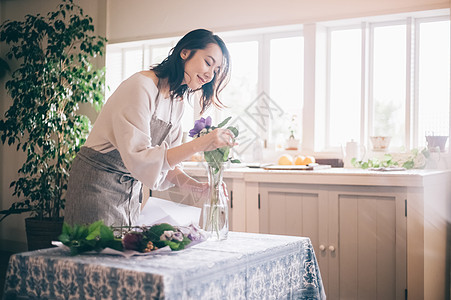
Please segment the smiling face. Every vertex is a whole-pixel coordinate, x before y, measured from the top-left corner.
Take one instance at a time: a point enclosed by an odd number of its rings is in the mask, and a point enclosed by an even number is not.
[[[209,43],[205,49],[193,50],[183,49],[180,54],[182,59],[185,60],[183,84],[187,84],[191,90],[198,90],[205,84],[211,81],[220,70],[223,59],[223,55],[220,47],[214,43]],[[190,57],[192,51],[196,52]]]

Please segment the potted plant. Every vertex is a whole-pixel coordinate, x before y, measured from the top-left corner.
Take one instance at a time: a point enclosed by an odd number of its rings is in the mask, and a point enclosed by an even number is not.
[[[2,79],[6,74],[6,73],[10,71],[9,65],[8,64],[4,59],[0,58],[0,79]]]
[[[89,103],[99,110],[103,103],[104,69],[96,70],[92,64],[92,58],[102,55],[106,39],[95,35],[92,20],[73,0],[63,0],[55,12],[49,12],[46,16],[36,15],[27,15],[24,21],[6,21],[0,27],[0,42],[4,42],[10,47],[6,55],[8,59],[16,59],[20,65],[12,74],[5,87],[13,102],[0,121],[0,136],[3,144],[16,145],[18,151],[25,151],[26,160],[18,171],[19,175],[9,186],[14,189],[13,195],[19,198],[9,209],[0,211],[0,221],[12,214],[31,212],[31,218],[26,219],[27,240],[29,250],[50,246],[49,242],[36,246],[32,245],[33,237],[30,232],[36,228],[43,228],[41,224],[57,224],[57,230],[45,229],[39,233],[38,241],[43,240],[45,233],[54,232],[49,241],[60,233],[63,220],[64,199],[71,163],[85,140],[90,128],[89,118],[79,112],[79,104]]]
[[[290,133],[289,137],[286,141],[286,150],[297,150],[300,140],[295,137],[295,133],[297,126],[297,115],[292,115],[291,118],[291,122],[288,128]]]

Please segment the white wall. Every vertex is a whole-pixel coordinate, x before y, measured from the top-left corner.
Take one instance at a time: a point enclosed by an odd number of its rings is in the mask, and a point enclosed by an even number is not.
[[[193,0],[189,1],[169,0],[108,0],[107,34],[111,43],[143,39],[182,35],[188,31],[197,28],[207,28],[216,32],[237,29],[282,25],[307,23],[328,20],[423,10],[445,8],[449,8],[449,0],[310,0],[215,0]]]
[[[294,24],[309,23],[320,21],[423,10],[446,8],[450,7],[450,0],[315,0],[280,0],[276,1],[264,0],[210,0],[206,1],[196,0],[187,1],[173,0],[73,0],[82,6],[87,14],[93,17],[97,34],[106,36],[110,43],[143,39],[182,35],[188,31],[197,28],[206,28],[216,31]],[[15,151],[15,147],[0,145],[0,209],[7,209],[14,200],[9,183],[16,178],[17,171],[22,164],[24,155]],[[22,19],[26,14],[45,13],[55,8],[61,2],[56,0],[0,0],[0,21]],[[24,216],[9,216],[0,225],[0,249],[19,251],[26,250]],[[0,81],[0,115],[4,113],[11,103],[4,90],[5,79]],[[4,49],[0,47],[0,56],[4,57]],[[99,61],[100,66],[104,63]]]

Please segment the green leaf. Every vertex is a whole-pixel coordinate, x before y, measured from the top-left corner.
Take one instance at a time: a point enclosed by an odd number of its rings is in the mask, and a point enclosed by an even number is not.
[[[72,229],[70,225],[65,222],[64,221],[62,228],[62,233],[67,235],[71,235],[72,233]]]
[[[152,241],[157,240],[159,240],[161,235],[165,232],[163,231],[176,231],[176,229],[171,225],[166,223],[162,223],[153,226],[146,232],[146,236]]]
[[[229,155],[230,149],[230,147],[224,147],[222,148],[221,149],[222,153],[223,151],[223,156],[222,160],[223,162],[227,161]]]
[[[407,160],[409,161],[404,162],[402,166],[403,167],[407,169],[410,169],[414,167],[414,161],[412,160]]]
[[[120,239],[116,239],[116,238],[112,240],[107,242],[106,245],[106,247],[116,250],[120,251],[124,251],[123,250],[122,240]]]
[[[228,117],[219,124],[218,125],[217,127],[220,128],[227,124],[228,122],[232,117]]]
[[[114,240],[114,234],[112,230],[108,227],[107,226],[102,224],[100,227],[100,239],[106,242]]]
[[[100,220],[93,223],[88,227],[88,231],[89,233],[87,237],[85,238],[88,240],[92,240],[99,236],[100,236],[100,227],[105,224],[104,223],[103,220]]]
[[[69,245],[71,240],[69,234],[63,233],[59,236],[59,239],[63,244],[67,246]]]
[[[171,249],[172,250],[176,250],[174,251],[181,250],[179,249],[181,244],[180,242],[170,241],[163,241],[163,242],[165,245],[170,247]]]
[[[212,151],[205,151],[204,153],[204,157],[207,163],[212,164],[216,164],[214,165],[218,166],[225,161],[224,158],[224,150],[221,150],[224,148],[220,148]]]
[[[238,137],[239,134],[238,129],[232,126],[230,126],[226,128],[228,129],[234,134],[235,138]]]

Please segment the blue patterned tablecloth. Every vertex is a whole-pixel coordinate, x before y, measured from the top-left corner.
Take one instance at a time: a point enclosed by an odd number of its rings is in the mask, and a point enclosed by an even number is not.
[[[230,232],[227,240],[219,242],[215,241],[207,241],[184,250],[170,253],[128,258],[108,255],[88,254],[71,257],[68,251],[60,248],[53,248],[17,254],[10,258],[5,285],[4,299],[169,299],[179,300],[184,299],[259,299],[326,299],[317,261],[309,238],[261,234]]]

